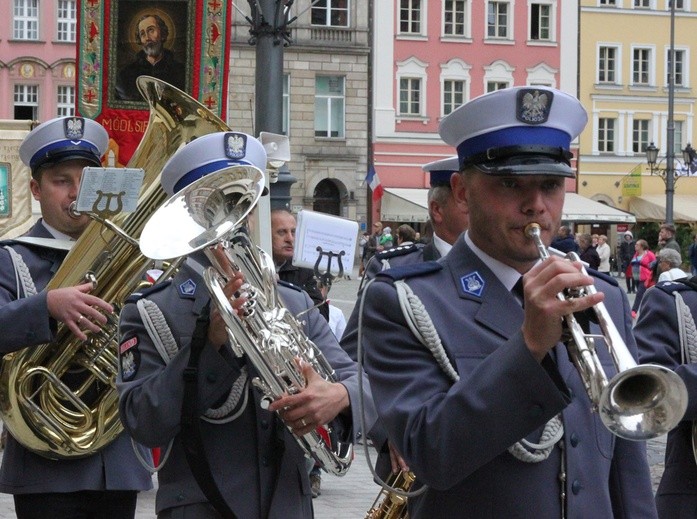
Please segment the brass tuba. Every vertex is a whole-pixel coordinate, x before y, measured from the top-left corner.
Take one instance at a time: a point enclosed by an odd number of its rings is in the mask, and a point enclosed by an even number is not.
[[[646,440],[665,434],[676,426],[684,415],[687,405],[687,390],[681,378],[666,367],[654,364],[637,365],[612,320],[604,305],[600,303],[592,308],[603,334],[599,336],[587,334],[573,314],[565,315],[565,321],[570,337],[564,341],[572,361],[579,372],[594,409],[598,412],[602,422],[614,435],[630,440]],[[618,372],[609,382],[596,352],[595,338],[603,338]],[[540,257],[543,261],[551,255],[542,241],[540,224],[532,223],[525,227],[525,234],[535,242]],[[559,293],[558,298],[563,299],[597,293],[595,287],[590,285],[582,288],[579,293]],[[573,261],[581,261],[576,253],[568,253],[566,258]]]
[[[270,256],[253,243],[245,227],[246,218],[258,201],[264,186],[264,175],[257,167],[236,165],[202,177],[177,193],[155,213],[144,229],[140,248],[146,256],[155,259],[169,259],[203,249],[215,268],[209,267],[204,271],[204,279],[213,301],[225,322],[230,343],[236,356],[245,355],[259,375],[251,381],[263,393],[262,406],[266,406],[284,393],[293,394],[305,386],[305,380],[296,363],[298,358],[312,365],[313,369],[326,380],[335,381],[333,369],[317,346],[306,337],[298,320],[283,305],[277,297],[275,268]],[[326,435],[316,431],[300,436],[292,434],[307,456],[315,459],[323,469],[336,475],[345,475],[353,458],[353,445],[336,440],[331,427],[326,425]],[[234,269],[241,270],[250,287],[243,317],[237,315],[222,289],[227,280],[211,251],[211,247],[223,243],[227,258]]]
[[[111,315],[105,327],[97,334],[89,333],[85,342],[78,340],[67,327],[60,322],[55,342],[25,348],[4,356],[0,368],[0,414],[10,433],[26,448],[47,458],[66,459],[91,455],[113,441],[123,428],[118,415],[118,399],[115,387],[115,378],[117,373],[118,315]],[[142,75],[137,81],[138,88],[149,104],[150,114],[147,130],[128,165],[134,168],[142,168],[145,173],[136,211],[130,214],[117,214],[110,220],[95,219],[91,221],[47,286],[48,290],[92,281],[95,287],[91,293],[114,305],[116,311],[140,283],[148,266],[147,260],[138,252],[138,240],[146,220],[165,201],[166,195],[160,186],[159,179],[163,165],[178,148],[199,136],[228,129],[227,125],[209,110],[185,93],[160,80]],[[65,380],[79,376],[79,386]]]

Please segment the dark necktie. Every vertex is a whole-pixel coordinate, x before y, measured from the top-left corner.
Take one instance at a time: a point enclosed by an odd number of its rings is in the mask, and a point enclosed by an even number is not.
[[[515,284],[511,290],[512,295],[513,294],[524,308],[524,293],[523,288],[522,275]]]

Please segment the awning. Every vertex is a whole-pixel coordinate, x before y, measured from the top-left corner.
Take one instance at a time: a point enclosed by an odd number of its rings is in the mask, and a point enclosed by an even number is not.
[[[386,188],[381,207],[381,219],[385,221],[400,222],[424,222],[428,220],[427,189],[401,188]],[[582,196],[575,193],[566,193],[563,211],[562,220],[566,222],[582,223],[587,222],[622,223],[635,223],[636,219],[634,215]]]
[[[638,221],[644,221],[665,222],[665,217],[666,195],[643,195],[638,197],[634,197],[630,200],[629,205],[630,209]],[[691,223],[697,221],[697,195],[673,195],[673,220],[677,223]]]

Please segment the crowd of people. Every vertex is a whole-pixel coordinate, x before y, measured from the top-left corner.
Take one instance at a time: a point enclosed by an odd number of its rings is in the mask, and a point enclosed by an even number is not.
[[[19,153],[32,172],[30,187],[43,215],[28,235],[0,244],[0,344],[3,354],[34,347],[69,332],[82,340],[106,326],[118,309],[118,409],[124,431],[105,448],[78,459],[52,459],[36,453],[10,430],[0,472],[0,491],[13,494],[19,519],[47,516],[133,518],[138,492],[151,487],[152,449],[161,449],[156,508],[159,518],[191,517],[312,518],[314,497],[321,495],[322,457],[303,449],[303,440],[323,430],[322,445],[342,445],[368,438],[378,453],[377,477],[411,471],[421,492],[407,500],[409,517],[588,517],[643,518],[694,517],[697,512],[697,471],[690,442],[697,406],[689,391],[697,385],[697,344],[691,345],[697,310],[697,237],[687,252],[692,272],[683,271],[683,254],[672,224],[662,224],[656,247],[626,231],[614,256],[606,235],[575,234],[561,221],[566,179],[575,177],[570,146],[586,126],[588,117],[578,99],[551,87],[511,87],[474,98],[442,119],[439,134],[455,155],[422,166],[431,181],[428,195],[429,231],[423,238],[409,224],[385,225],[377,221],[360,238],[360,300],[347,320],[331,302],[330,287],[318,272],[294,265],[296,220],[286,208],[271,211],[271,260],[258,262],[263,273],[232,262],[220,242],[208,241],[188,253],[174,275],[150,288],[136,290],[119,309],[94,294],[94,281],[58,288],[49,284],[90,220],[71,211],[85,166],[100,164],[107,142],[105,129],[87,118],[57,118],[31,131]],[[675,373],[685,409],[684,419],[669,426],[665,473],[654,497],[644,442],[605,427],[598,398],[588,387],[567,333],[571,314],[587,336],[600,337],[601,327],[588,313],[602,305],[630,356],[637,362],[658,364]],[[254,136],[232,131],[204,135],[181,147],[165,164],[160,186],[170,196],[196,188],[199,178],[221,175],[236,163],[266,171],[266,150]],[[247,348],[280,348],[295,326],[317,349],[335,375],[328,377],[306,358],[285,364],[305,382],[275,394],[265,378],[273,376]],[[611,380],[619,370],[603,340],[595,338],[597,363]],[[213,267],[224,280],[215,299],[208,290]],[[77,370],[64,383],[78,393],[86,376]],[[580,262],[542,253],[548,247],[576,253]],[[273,294],[249,284],[267,275],[273,278]],[[221,189],[222,206],[233,205],[236,194]],[[242,225],[254,229],[257,216],[252,210]],[[293,377],[275,373],[284,384]],[[636,292],[633,308],[627,295]]]

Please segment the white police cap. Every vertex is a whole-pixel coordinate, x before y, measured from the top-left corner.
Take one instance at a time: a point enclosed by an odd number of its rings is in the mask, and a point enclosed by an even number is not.
[[[443,186],[449,186],[452,174],[459,171],[459,157],[457,156],[447,158],[434,161],[426,164],[422,166],[422,170],[430,174],[430,187]]]
[[[473,166],[488,174],[511,175],[551,175],[572,177],[570,144],[580,133],[588,122],[586,111],[575,97],[555,89],[541,86],[509,87],[476,98],[456,109],[441,121],[439,132],[445,142],[456,147],[461,169]]]
[[[267,154],[261,142],[252,136],[239,132],[216,132],[199,137],[179,149],[168,161],[163,168],[161,176],[161,184],[166,193],[171,196],[196,180],[206,175],[238,164],[255,166],[264,173],[267,165]]]
[[[107,149],[109,138],[105,129],[98,123],[93,120],[80,117],[69,116],[52,119],[41,124],[35,128],[26,136],[19,149],[20,157],[23,163],[30,167],[34,176],[41,167],[69,160],[82,159],[91,162],[96,166],[101,166],[101,158]]]

